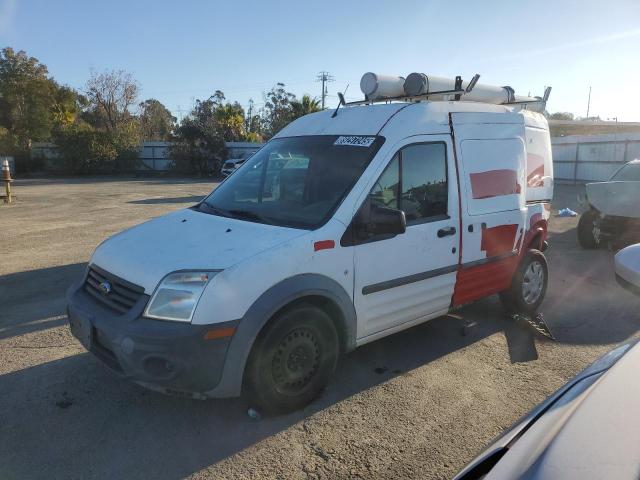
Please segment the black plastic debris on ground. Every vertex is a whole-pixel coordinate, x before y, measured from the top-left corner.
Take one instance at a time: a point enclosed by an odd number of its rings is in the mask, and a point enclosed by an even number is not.
[[[552,340],[556,340],[548,326],[545,321],[542,313],[538,313],[533,318],[527,315],[521,314],[515,314],[511,315],[512,319],[517,322],[523,324],[532,329],[537,333],[543,336]]]

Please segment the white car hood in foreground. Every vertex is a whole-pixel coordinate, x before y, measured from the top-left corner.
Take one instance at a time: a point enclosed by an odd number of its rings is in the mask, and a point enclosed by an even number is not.
[[[604,215],[608,215],[635,218],[640,218],[640,182],[628,181],[611,181],[609,182],[590,183],[586,185],[586,192],[589,203]]]
[[[216,216],[187,209],[162,216],[124,231],[110,238],[98,247],[94,253],[91,262],[113,274],[140,286],[144,287],[146,293],[151,294],[161,279],[170,272],[189,269],[224,269],[270,248],[309,232],[303,230],[280,227]]]

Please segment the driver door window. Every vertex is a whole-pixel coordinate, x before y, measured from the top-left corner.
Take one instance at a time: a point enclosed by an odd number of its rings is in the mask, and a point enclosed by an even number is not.
[[[408,226],[435,220],[447,219],[448,199],[448,193],[446,155],[445,144],[440,142],[408,145],[397,152],[370,192],[369,197],[372,205],[403,210],[406,216]]]

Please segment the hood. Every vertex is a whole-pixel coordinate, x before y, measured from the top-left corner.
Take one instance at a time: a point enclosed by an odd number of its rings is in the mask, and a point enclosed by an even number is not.
[[[308,233],[309,231],[262,224],[207,214],[187,209],[174,212],[154,219],[114,235],[99,246],[94,253],[91,262],[108,271],[126,280],[143,287],[148,294],[152,293],[160,280],[170,272],[187,269],[222,270],[279,244]]]
[[[514,444],[485,478],[514,478],[637,479],[640,472],[640,458],[637,453],[640,442],[640,412],[637,407],[640,400],[640,384],[637,380],[637,374],[640,363],[640,347],[636,343],[611,368],[600,375],[593,375],[585,388],[574,387],[578,392],[569,391],[538,420]]]
[[[590,183],[586,185],[587,198],[589,203],[604,215],[619,216],[633,218],[640,218],[640,212],[637,207],[640,203],[640,182],[626,181],[613,181],[609,182]]]

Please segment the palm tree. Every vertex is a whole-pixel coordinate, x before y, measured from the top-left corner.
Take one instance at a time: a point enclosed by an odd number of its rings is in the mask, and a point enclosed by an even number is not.
[[[312,113],[317,112],[321,110],[320,103],[316,98],[312,98],[308,95],[304,94],[300,100],[295,100],[291,101],[291,120],[294,120],[302,116]]]

